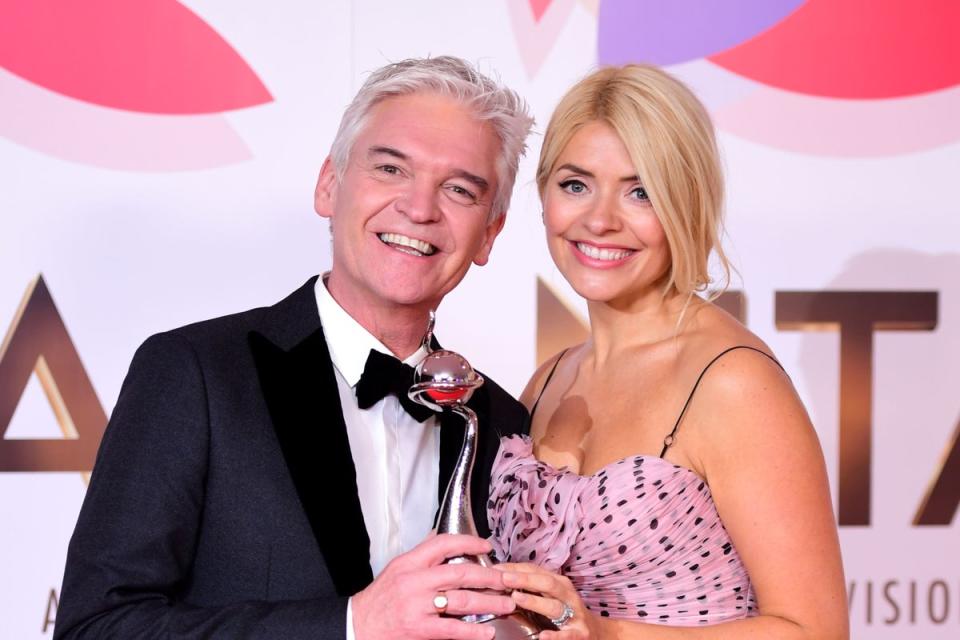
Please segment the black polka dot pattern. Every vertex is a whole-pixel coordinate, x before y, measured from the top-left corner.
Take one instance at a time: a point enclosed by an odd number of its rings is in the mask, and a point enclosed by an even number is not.
[[[493,466],[488,514],[494,550],[499,560],[535,563],[568,576],[590,610],[599,615],[665,625],[692,626],[717,623],[756,615],[755,599],[747,573],[718,515],[708,487],[695,472],[654,456],[632,456],[612,463],[591,476],[580,476],[565,469],[556,469],[535,459],[528,437],[512,436],[501,440],[501,449]]]

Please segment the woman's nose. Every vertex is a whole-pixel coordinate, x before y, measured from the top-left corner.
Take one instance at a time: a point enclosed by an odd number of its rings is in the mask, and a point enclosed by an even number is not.
[[[594,235],[602,235],[609,232],[619,230],[622,224],[619,212],[615,203],[608,197],[602,197],[590,205],[589,209],[586,213],[584,223],[587,229]]]

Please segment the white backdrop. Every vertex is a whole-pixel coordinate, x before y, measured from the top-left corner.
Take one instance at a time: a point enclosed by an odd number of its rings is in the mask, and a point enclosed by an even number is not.
[[[331,263],[326,223],[312,212],[313,184],[343,110],[368,71],[395,59],[432,54],[457,54],[498,75],[530,100],[540,132],[563,91],[598,63],[599,3],[573,0],[450,3],[437,0],[326,2],[187,1],[183,3],[225,39],[263,82],[273,99],[258,106],[205,115],[140,113],[77,99],[0,67],[0,268],[0,331],[12,326],[27,287],[41,272],[104,409],[109,415],[135,347],[150,334],[186,323],[274,302]],[[774,303],[775,291],[918,290],[938,292],[939,316],[932,331],[878,332],[874,337],[872,499],[870,525],[841,527],[854,638],[947,638],[960,635],[960,549],[957,523],[914,527],[913,518],[956,433],[960,407],[955,381],[960,378],[960,200],[956,195],[960,145],[952,138],[960,111],[939,112],[941,138],[903,152],[821,153],[763,141],[739,129],[730,101],[755,84],[700,56],[669,67],[699,91],[717,116],[728,178],[728,245],[742,276],[749,326],[774,348],[799,389],[819,432],[836,496],[839,423],[839,333],[777,330]],[[553,267],[544,245],[533,171],[541,137],[535,135],[519,175],[512,209],[488,267],[473,270],[440,310],[437,329],[447,346],[459,350],[513,393],[519,393],[536,362],[536,277],[547,281],[574,309],[584,309]],[[0,472],[0,637],[25,639],[51,636],[51,591],[59,592],[67,543],[87,485],[79,472]],[[4,436],[7,440],[64,437],[38,378],[32,375]],[[82,151],[37,142],[23,121],[40,130],[56,129],[64,140],[100,127]],[[135,139],[140,131],[168,131],[164,161]],[[231,142],[209,142],[217,131],[233,131]],[[911,122],[897,119],[900,134]],[[782,119],[781,129],[800,125]]]

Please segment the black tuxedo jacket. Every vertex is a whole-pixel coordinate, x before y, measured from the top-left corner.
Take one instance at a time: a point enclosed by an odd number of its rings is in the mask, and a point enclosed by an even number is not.
[[[316,308],[313,279],[276,305],[192,325],[149,338],[136,353],[101,445],[91,482],[69,548],[54,638],[345,638],[346,599],[370,583],[369,543],[356,490],[356,473],[341,410],[336,380]],[[481,432],[471,492],[473,509],[481,537],[489,534],[485,512],[490,471],[501,434],[527,431],[528,415],[521,405],[488,379],[469,402],[480,418]],[[458,418],[442,417],[439,479],[443,492],[462,442],[463,427]]]

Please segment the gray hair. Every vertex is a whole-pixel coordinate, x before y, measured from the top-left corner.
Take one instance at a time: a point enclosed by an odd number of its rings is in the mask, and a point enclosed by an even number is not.
[[[348,163],[353,144],[365,125],[370,110],[378,103],[387,98],[423,92],[431,92],[454,98],[473,109],[477,118],[490,123],[500,141],[500,153],[496,163],[497,189],[491,204],[490,221],[495,220],[506,212],[509,205],[520,157],[526,150],[525,140],[533,124],[526,102],[514,91],[485,76],[464,60],[450,56],[408,59],[384,66],[370,75],[345,111],[332,145],[330,154],[338,179],[342,179]]]

